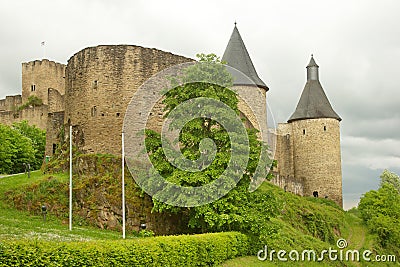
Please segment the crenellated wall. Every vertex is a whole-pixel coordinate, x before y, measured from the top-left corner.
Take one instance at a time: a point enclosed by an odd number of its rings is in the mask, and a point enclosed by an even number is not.
[[[26,107],[25,109],[18,111],[0,111],[0,123],[7,125],[11,125],[15,122],[19,122],[25,120],[27,120],[30,125],[36,125],[39,129],[45,130],[47,126],[47,122],[48,106],[46,105],[40,105],[42,106]]]
[[[134,93],[143,82],[158,72],[170,66],[193,60],[155,49],[145,48],[139,46],[125,45],[104,45],[83,49],[69,59],[66,70],[65,123],[77,126],[77,133],[81,138],[76,142],[82,146],[78,147],[85,153],[102,153],[119,154],[121,149],[121,133],[125,111]]]
[[[4,99],[0,99],[0,111],[13,111],[17,109],[22,103],[22,99],[21,95],[15,95],[13,96],[6,96],[6,98]]]

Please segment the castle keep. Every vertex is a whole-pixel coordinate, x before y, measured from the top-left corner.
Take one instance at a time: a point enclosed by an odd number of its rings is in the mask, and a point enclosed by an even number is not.
[[[46,130],[46,156],[52,156],[61,140],[64,127],[73,126],[73,142],[84,153],[98,153],[121,154],[121,132],[126,109],[133,95],[143,82],[158,72],[174,65],[192,61],[193,59],[154,49],[131,45],[102,45],[83,49],[72,56],[66,65],[43,59],[22,64],[22,95],[8,96],[0,101],[0,123],[9,125],[17,121],[26,120],[31,124]],[[327,197],[342,206],[342,186],[340,140],[340,118],[333,109],[319,81],[319,67],[312,56],[307,69],[307,81],[295,111],[286,123],[280,123],[276,131],[276,147],[275,158],[278,163],[272,182],[288,191],[305,196]],[[239,109],[246,124],[259,130],[264,140],[268,140],[266,96],[269,88],[259,77],[239,32],[235,24],[234,29],[222,58],[230,66],[245,74],[252,82],[246,81],[234,76],[234,89],[245,92],[245,99],[239,99]],[[152,116],[148,124],[150,128],[161,129],[163,109],[158,105],[152,112]],[[40,105],[27,105],[31,96],[39,98],[44,102]]]

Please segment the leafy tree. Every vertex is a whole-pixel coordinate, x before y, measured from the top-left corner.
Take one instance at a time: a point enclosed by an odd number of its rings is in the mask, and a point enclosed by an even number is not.
[[[213,146],[202,144],[202,140],[211,139],[215,142],[216,151],[213,162],[200,171],[189,171],[174,167],[168,160],[161,145],[161,137],[159,133],[146,129],[146,147],[154,167],[166,180],[178,185],[188,187],[202,186],[216,180],[226,169],[231,159],[232,144],[227,130],[215,120],[205,117],[198,116],[185,124],[179,135],[179,147],[182,154],[186,159],[195,160],[201,159],[204,153]],[[260,206],[268,197],[248,192],[249,185],[257,166],[262,144],[257,138],[255,129],[247,129],[249,152],[249,159],[242,177],[235,187],[223,197],[211,203],[200,206],[187,208],[175,207],[159,201],[153,196],[154,210],[159,212],[168,211],[180,211],[189,216],[189,226],[202,231],[240,230],[248,227],[248,223],[258,217],[248,212],[248,205],[253,202]],[[182,76],[171,80],[174,89],[167,92],[163,101],[167,117],[178,106],[186,101],[202,97],[211,98],[224,103],[239,116],[238,101],[236,93],[228,88],[232,86],[232,77],[215,54],[198,54],[199,62],[208,64],[196,64],[184,70]],[[277,205],[271,200],[271,204],[265,203],[262,212],[265,216],[264,221],[277,212]],[[208,80],[210,77],[219,84],[204,82],[190,82]],[[239,170],[233,168],[231,175]],[[183,160],[177,156],[174,161]],[[205,162],[200,162],[200,166],[205,166]],[[210,110],[210,112],[221,112],[218,110]],[[171,128],[177,126],[171,123]],[[206,157],[204,161],[210,160]]]
[[[31,139],[26,137],[14,129],[8,126],[0,124],[0,173],[16,173],[24,171],[24,163],[30,163],[35,161],[34,153],[35,154]]]
[[[400,252],[400,230],[398,226],[400,225],[400,194],[398,188],[394,185],[398,185],[398,176],[386,170],[382,174],[380,188],[377,190],[372,190],[364,194],[360,201],[358,208],[362,218],[366,223],[370,232],[377,234],[378,240],[381,246],[387,248],[391,248]]]
[[[45,153],[46,136],[45,131],[42,130],[33,125],[29,125],[27,121],[22,121],[13,124],[13,128],[21,134],[26,137],[30,139],[32,143],[32,147],[34,151],[34,158],[35,158],[33,162],[30,162],[32,168],[35,169],[39,169],[43,161],[43,160]]]
[[[398,191],[400,194],[400,177],[396,174],[387,170],[384,170],[380,177],[381,179],[380,186],[382,187],[383,184],[386,183],[392,184]]]

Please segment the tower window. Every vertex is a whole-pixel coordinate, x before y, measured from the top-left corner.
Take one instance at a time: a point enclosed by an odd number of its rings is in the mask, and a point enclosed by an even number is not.
[[[31,92],[36,91],[36,86],[35,85],[31,85],[31,91],[33,91]]]
[[[93,117],[97,116],[97,107],[95,106],[94,105],[91,109],[91,116]]]
[[[115,114],[117,115],[115,116],[120,117],[120,113],[119,112]]]
[[[325,127],[327,126],[324,126],[324,130],[325,132],[327,128]]]
[[[303,130],[303,135],[307,134],[306,133],[306,130],[304,128]]]
[[[98,85],[98,80],[94,80],[93,83],[93,89],[97,89]]]

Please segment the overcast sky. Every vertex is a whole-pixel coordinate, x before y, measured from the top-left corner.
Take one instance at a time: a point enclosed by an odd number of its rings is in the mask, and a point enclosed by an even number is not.
[[[233,29],[233,22],[237,21],[237,25],[259,75],[270,88],[267,98],[277,122],[285,122],[295,109],[306,80],[306,66],[312,53],[320,69],[320,81],[335,111],[342,117],[341,128],[344,208],[356,205],[362,194],[378,186],[380,173],[386,168],[400,174],[400,75],[399,71],[400,57],[400,0],[369,1],[315,0],[224,1],[220,0],[184,1],[136,1],[60,1],[56,0],[30,1],[1,1],[0,16],[0,98],[21,93],[21,63],[45,57],[65,64],[72,55],[84,48],[101,44],[131,44],[155,48],[193,58],[200,52],[222,55]],[[46,42],[45,51],[41,45],[42,40]]]

